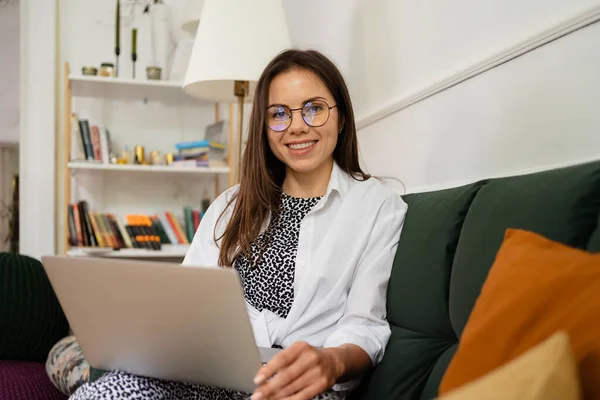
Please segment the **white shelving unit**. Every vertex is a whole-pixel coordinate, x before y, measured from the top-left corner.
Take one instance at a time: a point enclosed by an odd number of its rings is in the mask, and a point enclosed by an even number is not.
[[[94,76],[77,75],[71,74],[68,79],[74,96],[93,96],[97,97],[110,96],[114,96],[122,98],[156,98],[169,99],[175,102],[193,102],[197,104],[212,105],[209,101],[191,98],[183,92],[183,84],[179,82],[156,80],[121,78]]]
[[[190,132],[189,126],[201,132],[200,128],[220,119],[218,104],[191,98],[184,93],[181,82],[90,76],[71,74],[67,63],[65,69],[64,158],[61,162],[64,173],[64,200],[59,211],[63,222],[64,254],[72,256],[88,256],[172,260],[183,259],[190,245],[163,245],[159,251],[142,249],[71,248],[68,239],[69,234],[68,205],[81,200],[87,200],[93,212],[108,212],[118,214],[149,214],[167,210],[182,210],[185,205],[200,204],[202,192],[210,191],[216,197],[232,180],[231,162],[211,163],[209,167],[180,167],[160,165],[108,164],[97,161],[71,161],[74,139],[72,134],[70,119],[74,109],[93,109],[97,120],[110,120],[111,141],[118,141],[120,136],[126,135],[125,143],[132,145],[148,143],[148,150],[157,149],[162,145],[183,140],[198,140],[199,136],[183,137],[172,132]],[[187,107],[187,114],[181,111],[181,107]],[[232,110],[230,105],[229,115],[231,120]],[[229,121],[229,131],[233,127]]]
[[[70,74],[68,79],[71,83],[76,84],[82,83],[83,84],[90,84],[109,85],[114,84],[124,86],[130,85],[133,86],[163,88],[169,88],[178,91],[182,91],[183,83],[179,82],[159,80],[133,79],[96,76],[80,75]]]
[[[99,162],[83,161],[72,161],[68,163],[68,168],[74,171],[94,171],[107,172],[130,173],[155,173],[178,174],[195,174],[206,175],[229,174],[230,169],[227,165],[220,166],[198,167],[181,167],[161,165],[152,165],[112,164],[104,164]]]
[[[105,249],[93,248],[74,248],[67,251],[67,255],[71,256],[86,257],[92,256],[114,258],[150,258],[154,259],[167,258],[183,258],[186,254],[189,248],[189,245],[163,245],[160,251],[156,251],[144,249],[137,249],[129,248],[112,251],[109,249],[106,251],[98,251]]]

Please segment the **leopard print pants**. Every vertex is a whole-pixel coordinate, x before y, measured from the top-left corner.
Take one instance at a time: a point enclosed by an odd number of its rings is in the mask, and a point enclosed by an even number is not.
[[[186,383],[170,381],[138,376],[121,372],[109,372],[96,381],[82,386],[71,396],[69,400],[248,400],[251,394]],[[325,392],[312,400],[341,400],[345,398],[344,394],[336,392]]]

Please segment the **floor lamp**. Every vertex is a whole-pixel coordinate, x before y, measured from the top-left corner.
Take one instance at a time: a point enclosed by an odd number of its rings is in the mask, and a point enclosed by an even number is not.
[[[244,103],[253,99],[255,84],[263,70],[272,58],[291,45],[283,7],[281,0],[189,0],[204,3],[202,7],[187,4],[186,9],[193,10],[200,15],[184,15],[184,26],[195,26],[194,19],[198,20],[194,44],[184,81],[184,91],[191,96],[219,102],[238,103],[238,117],[235,141],[234,183],[239,183],[242,147]],[[228,148],[232,156],[234,150],[231,143]]]

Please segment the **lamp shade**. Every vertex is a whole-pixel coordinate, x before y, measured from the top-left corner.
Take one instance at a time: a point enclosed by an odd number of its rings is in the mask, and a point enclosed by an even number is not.
[[[237,101],[234,91],[234,81],[249,81],[249,90],[246,100],[252,100],[256,83],[267,64],[281,51],[290,47],[290,41],[283,6],[281,0],[204,0],[199,20],[195,41],[184,81],[184,91],[191,96],[220,102],[232,102]]]

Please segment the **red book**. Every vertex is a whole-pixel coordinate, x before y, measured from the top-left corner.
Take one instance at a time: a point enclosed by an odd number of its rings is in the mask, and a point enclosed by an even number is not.
[[[194,228],[194,232],[196,232],[200,224],[200,212],[197,210],[193,210],[192,215]]]
[[[99,130],[98,126],[92,126],[91,129],[91,138],[94,156],[94,159],[100,161],[102,160],[102,154],[100,136]]]
[[[189,243],[189,242],[183,231],[181,226],[177,220],[177,218],[170,212],[165,212],[165,215],[175,234],[180,244],[185,244]]]
[[[75,223],[76,232],[77,236],[77,246],[83,246],[84,244],[83,239],[82,220],[82,216],[80,215],[80,211],[79,204],[74,202],[73,207],[73,211]]]

